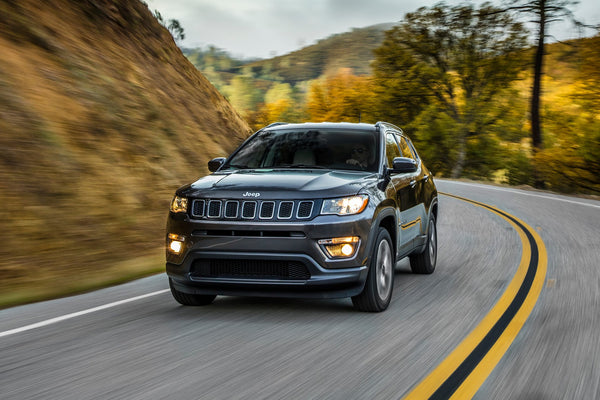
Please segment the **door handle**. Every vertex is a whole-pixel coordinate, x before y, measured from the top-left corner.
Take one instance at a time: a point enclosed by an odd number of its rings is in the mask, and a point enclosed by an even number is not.
[[[429,175],[425,175],[424,177],[424,181],[426,181],[426,183],[429,179]]]
[[[410,183],[411,188],[413,188],[416,184],[416,180],[411,180]]]

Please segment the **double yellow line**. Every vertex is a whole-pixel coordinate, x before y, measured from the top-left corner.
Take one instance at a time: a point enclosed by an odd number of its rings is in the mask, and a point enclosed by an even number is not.
[[[518,233],[523,245],[522,255],[517,272],[496,304],[475,329],[427,376],[404,398],[405,400],[422,399],[465,399],[472,398],[505,353],[521,329],[536,303],[544,283],[547,266],[547,253],[543,242],[537,232],[519,219],[497,208],[476,201],[445,193],[441,194],[452,197],[471,203],[488,210],[507,220]]]

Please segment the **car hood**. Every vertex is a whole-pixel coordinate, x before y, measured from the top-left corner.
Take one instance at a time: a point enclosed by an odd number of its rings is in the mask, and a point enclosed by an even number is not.
[[[213,174],[200,179],[192,184],[180,189],[177,193],[189,197],[251,199],[303,199],[330,198],[357,194],[364,186],[376,179],[377,175],[372,173],[319,170],[239,170],[231,172]]]

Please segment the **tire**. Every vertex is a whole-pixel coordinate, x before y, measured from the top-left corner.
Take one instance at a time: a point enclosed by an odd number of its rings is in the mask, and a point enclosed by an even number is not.
[[[174,286],[171,279],[169,277],[169,284],[172,295],[175,300],[179,303],[186,306],[203,306],[208,305],[212,303],[216,297],[216,295],[201,295],[189,294],[178,291]]]
[[[371,312],[380,312],[386,310],[391,300],[393,289],[395,260],[392,242],[389,234],[387,230],[383,228],[379,228],[374,248],[370,258],[369,269],[364,289],[359,295],[352,297],[352,301],[355,308],[360,311]]]
[[[435,215],[431,214],[427,231],[427,239],[426,246],[423,252],[419,254],[411,255],[409,258],[412,272],[418,274],[432,274],[435,270],[437,259],[437,233]]]

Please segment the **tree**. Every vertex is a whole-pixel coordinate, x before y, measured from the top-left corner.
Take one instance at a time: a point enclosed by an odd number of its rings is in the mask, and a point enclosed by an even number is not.
[[[401,126],[405,126],[415,119],[431,102],[432,93],[424,88],[425,84],[421,80],[421,65],[413,54],[403,43],[402,36],[403,32],[399,29],[393,29],[385,32],[385,38],[381,46],[374,50],[375,59],[372,65],[374,89],[377,105],[377,119],[391,122]]]
[[[263,102],[263,96],[261,91],[256,87],[254,78],[249,75],[236,75],[231,81],[230,85],[223,87],[223,92],[236,110],[243,116],[247,118],[259,108],[259,104]]]
[[[184,30],[179,21],[175,19],[171,19],[168,23],[167,28],[173,37],[175,41],[179,43],[181,41],[185,39],[185,35]]]
[[[454,141],[451,174],[455,178],[461,175],[467,161],[468,141],[476,143],[478,136],[501,115],[503,110],[495,108],[494,98],[516,78],[521,69],[520,52],[526,45],[526,32],[521,23],[515,21],[511,16],[487,4],[476,10],[473,5],[450,6],[442,3],[430,8],[423,7],[413,13],[407,14],[403,22],[386,34],[386,40],[376,52],[375,68],[376,84],[384,98],[395,98],[391,106],[401,110],[399,117],[410,120],[425,110],[445,113],[453,122],[452,133]],[[440,125],[448,127],[449,120]]]
[[[169,31],[176,42],[179,43],[180,41],[185,39],[185,33],[183,28],[178,20],[172,19],[168,20],[168,21],[164,19],[159,11],[155,9],[154,15],[158,22],[165,27]]]
[[[363,76],[359,76],[353,75],[350,69],[340,69],[337,73],[324,79],[324,81],[316,81],[312,83],[309,89],[307,101],[307,110],[312,121],[318,121],[375,122],[372,113],[372,92],[370,78]]]
[[[578,79],[580,86],[578,91],[577,100],[584,102],[587,107],[600,112],[600,50],[600,35],[596,35],[595,37],[587,39],[577,45],[580,49],[580,60]]]
[[[540,115],[540,110],[542,87],[542,77],[543,73],[545,44],[546,38],[550,36],[548,33],[550,24],[568,18],[576,25],[586,26],[576,21],[570,8],[578,3],[578,1],[572,0],[513,0],[505,11],[531,16],[534,18],[531,22],[535,24],[537,29],[536,36],[535,54],[533,65],[533,80],[531,92],[530,107],[531,137],[534,155],[543,149],[543,144],[542,125]],[[534,166],[535,186],[540,188],[545,186],[544,182],[537,172],[537,167]]]

